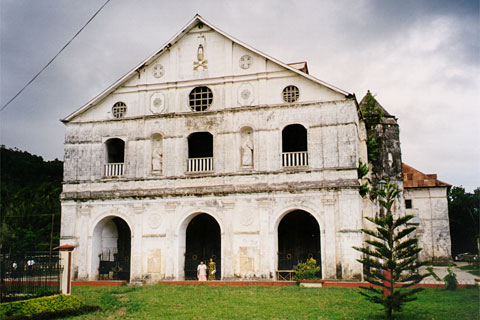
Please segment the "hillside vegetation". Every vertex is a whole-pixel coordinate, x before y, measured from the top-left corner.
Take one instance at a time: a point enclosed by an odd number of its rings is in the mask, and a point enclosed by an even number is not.
[[[49,251],[50,247],[58,246],[60,230],[60,205],[59,196],[61,192],[61,186],[63,171],[63,162],[56,159],[52,161],[44,161],[43,158],[17,149],[11,149],[1,146],[0,153],[0,183],[1,189],[0,210],[0,253],[21,254],[33,251]],[[53,237],[51,237],[52,227],[53,225]]]

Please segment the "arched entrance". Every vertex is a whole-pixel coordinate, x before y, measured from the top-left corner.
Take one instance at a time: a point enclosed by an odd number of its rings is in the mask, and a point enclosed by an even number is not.
[[[319,225],[315,218],[308,212],[301,210],[297,210],[289,213],[283,217],[278,226],[278,270],[292,270],[300,262],[305,261],[312,257],[317,261],[317,265],[321,265],[320,242],[320,230]]]
[[[197,267],[202,259],[206,265],[208,263],[209,259],[212,258],[216,264],[216,279],[221,279],[221,235],[220,226],[214,218],[207,214],[203,213],[194,217],[187,226],[186,233],[186,239],[185,262],[184,268],[186,280],[192,280],[196,279]]]
[[[93,232],[92,247],[92,278],[103,280],[130,280],[131,250],[131,231],[127,223],[122,218],[111,216],[103,219],[97,224]]]

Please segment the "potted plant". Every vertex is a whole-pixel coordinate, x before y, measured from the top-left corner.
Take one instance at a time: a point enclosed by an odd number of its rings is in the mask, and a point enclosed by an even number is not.
[[[319,266],[314,258],[309,258],[307,261],[298,263],[298,265],[294,268],[295,272],[295,279],[300,286],[311,287],[322,287],[324,281],[321,278],[321,267]]]

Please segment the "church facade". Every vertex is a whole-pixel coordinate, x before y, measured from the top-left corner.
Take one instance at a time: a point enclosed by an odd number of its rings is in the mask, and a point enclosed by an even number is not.
[[[309,75],[306,63],[285,64],[233,38],[197,15],[162,48],[84,106],[62,120],[66,125],[61,244],[75,244],[74,276],[79,279],[121,279],[133,281],[153,281],[163,279],[194,279],[198,262],[213,259],[217,265],[216,279],[278,279],[289,276],[289,271],[300,261],[311,257],[318,261],[323,279],[361,279],[362,267],[357,261],[359,254],[351,246],[362,246],[364,217],[375,215],[375,203],[360,195],[361,181],[358,176],[359,162],[368,163],[366,140],[367,131],[355,96]],[[403,187],[400,153],[394,152],[390,167],[396,171],[398,186]],[[406,211],[402,199],[395,208],[399,215]],[[449,255],[449,233],[445,251]]]

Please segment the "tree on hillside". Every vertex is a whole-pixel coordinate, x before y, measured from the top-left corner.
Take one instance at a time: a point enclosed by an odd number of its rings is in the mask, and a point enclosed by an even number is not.
[[[60,205],[59,196],[61,192],[61,184],[63,172],[63,163],[57,160],[51,161],[45,161],[40,157],[22,151],[9,149],[2,146],[0,150],[1,163],[0,172],[1,195],[0,218],[0,253],[21,254],[32,251],[49,251],[50,247],[59,245],[60,216]],[[51,236],[52,230],[53,225],[53,239]]]
[[[478,253],[477,238],[479,235],[480,224],[479,226],[480,216],[480,188],[475,189],[473,193],[467,193],[463,187],[452,187],[449,192],[448,197],[448,201],[451,239],[452,241],[452,255],[454,256],[460,253],[469,252],[474,253]]]
[[[363,263],[365,280],[375,286],[361,287],[365,292],[359,292],[371,302],[383,305],[386,318],[390,318],[393,311],[400,312],[403,305],[408,302],[416,299],[414,294],[422,290],[421,288],[405,289],[418,283],[427,276],[418,274],[418,268],[427,262],[418,262],[418,253],[422,250],[417,246],[418,238],[411,236],[417,227],[407,225],[408,221],[412,219],[413,215],[408,215],[395,219],[392,212],[392,207],[397,197],[401,192],[394,183],[387,183],[385,189],[375,191],[379,197],[378,200],[381,206],[386,209],[386,215],[373,218],[365,218],[374,224],[374,229],[361,229],[364,233],[370,237],[365,243],[364,247],[353,247],[362,253],[363,257],[357,261]]]

